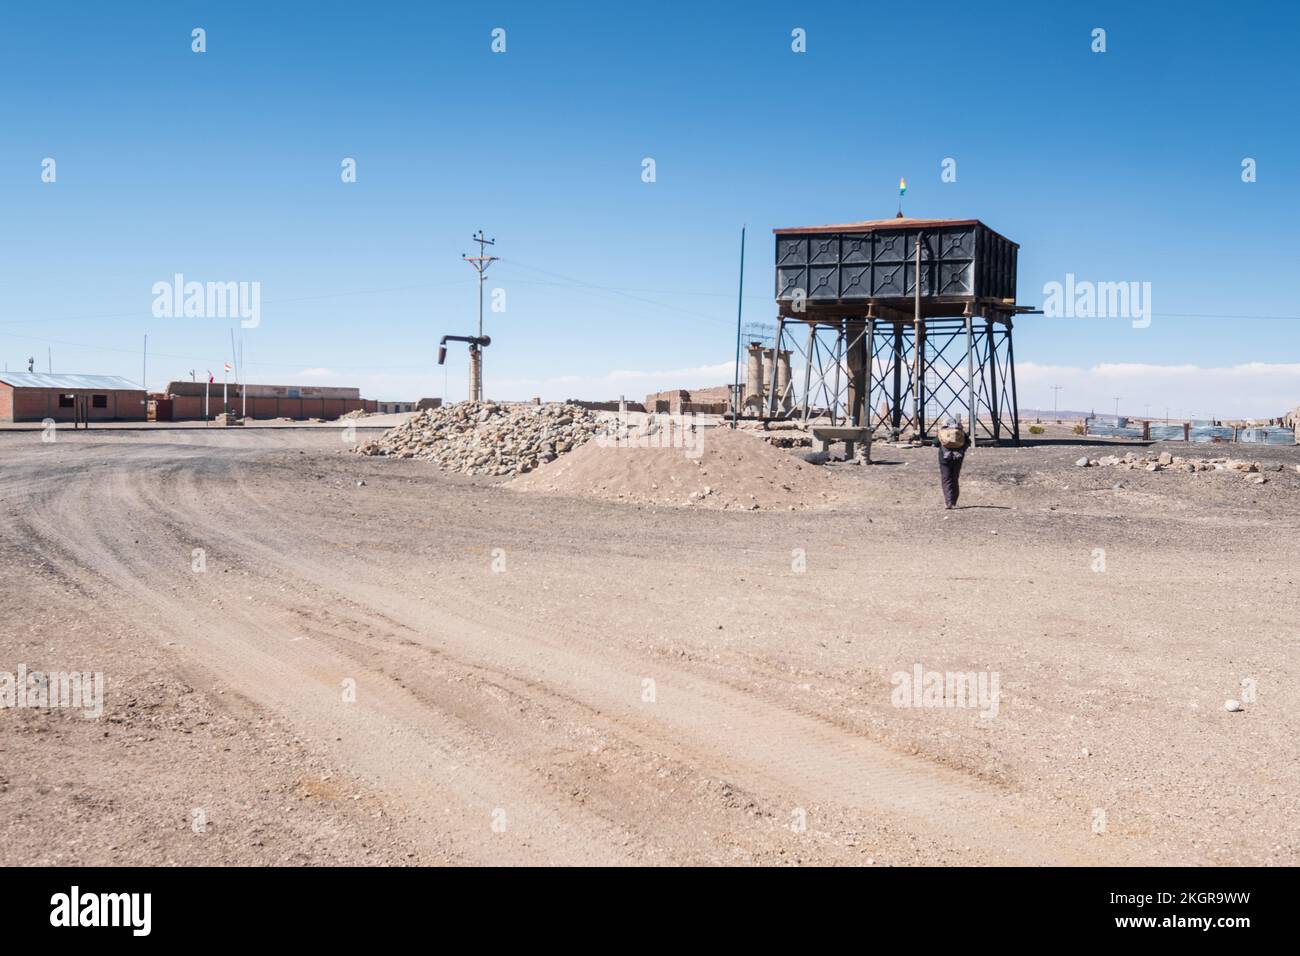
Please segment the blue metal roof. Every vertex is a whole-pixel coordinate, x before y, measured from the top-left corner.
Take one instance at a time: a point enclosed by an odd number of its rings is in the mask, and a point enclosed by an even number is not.
[[[119,376],[104,375],[52,374],[29,372],[0,372],[0,382],[19,388],[95,389],[107,391],[122,390],[143,391],[140,385]]]

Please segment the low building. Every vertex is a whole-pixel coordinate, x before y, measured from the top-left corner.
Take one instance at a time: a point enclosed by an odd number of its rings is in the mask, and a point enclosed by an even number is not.
[[[722,385],[707,388],[667,390],[647,395],[644,405],[645,411],[654,413],[723,415],[729,412],[731,386]]]
[[[57,422],[94,421],[145,421],[147,416],[146,391],[138,385],[118,376],[21,372],[0,372],[0,422],[37,422],[49,419]]]
[[[311,419],[334,420],[351,411],[376,412],[378,403],[361,399],[359,388],[329,386],[240,384],[230,383],[224,387],[225,404],[237,415],[242,413],[253,419]],[[178,381],[169,383],[165,393],[169,405],[159,404],[159,420],[202,420],[206,417],[214,418],[223,411],[223,383],[219,381],[210,384],[196,381]]]

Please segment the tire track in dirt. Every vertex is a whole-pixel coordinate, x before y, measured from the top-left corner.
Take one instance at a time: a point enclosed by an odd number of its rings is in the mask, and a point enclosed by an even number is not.
[[[1019,809],[1011,795],[959,772],[900,755],[826,721],[783,708],[708,679],[612,646],[598,634],[586,633],[580,621],[563,631],[481,605],[464,612],[445,599],[432,614],[428,603],[412,599],[413,587],[394,587],[390,570],[379,583],[364,568],[341,571],[310,556],[321,553],[321,545],[304,544],[295,550],[295,563],[307,578],[324,584],[364,608],[378,608],[405,624],[424,643],[465,663],[491,670],[594,711],[640,745],[675,753],[695,764],[738,780],[746,788],[792,796],[800,805],[829,804],[878,811],[896,819],[902,827],[956,843],[978,842],[988,855],[1004,863],[1097,862],[1095,846]],[[205,533],[225,535],[238,550],[274,564],[278,552],[240,522],[238,511],[257,495],[244,485],[236,502],[231,494],[206,500],[227,519],[213,523],[212,516],[186,512],[183,520],[205,522]],[[653,676],[662,696],[650,708],[639,703],[642,678]],[[308,527],[283,525],[273,537],[312,534]],[[194,501],[202,489],[192,474],[193,484],[179,500]],[[264,513],[268,521],[285,520],[272,510]]]
[[[146,549],[123,547],[124,534],[148,540],[148,524],[128,525],[149,508],[135,492],[157,476],[131,460],[112,471],[98,491],[109,493],[118,507],[87,511],[71,501],[82,489],[72,482],[35,505],[26,519],[41,538],[56,545],[45,549],[47,557],[76,571],[89,573],[143,608],[156,637],[183,636],[185,653],[260,706],[281,712],[368,782],[401,796],[425,828],[446,830],[451,805],[457,805],[455,833],[483,831],[485,839],[464,841],[459,849],[473,861],[487,863],[628,863],[633,859],[613,847],[628,841],[623,833],[599,835],[603,821],[537,812],[530,805],[511,802],[507,795],[524,788],[523,781],[511,781],[512,771],[465,746],[462,729],[391,682],[319,641],[295,641],[265,619],[265,608],[245,610],[229,595],[230,608],[184,602],[159,589],[158,565]],[[491,833],[492,811],[503,803],[511,804],[510,823],[505,833]],[[342,704],[338,680],[354,674],[358,687],[356,704]],[[176,629],[177,618],[191,619],[189,628]]]

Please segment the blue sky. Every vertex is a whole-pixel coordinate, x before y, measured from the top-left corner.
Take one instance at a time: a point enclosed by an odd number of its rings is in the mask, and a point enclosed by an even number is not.
[[[908,182],[909,215],[980,218],[1020,244],[1019,300],[1038,305],[1046,281],[1151,281],[1154,321],[1144,330],[1122,320],[1024,318],[1016,328],[1022,406],[1051,405],[1050,384],[1061,384],[1063,408],[1170,406],[1200,415],[1275,414],[1300,402],[1300,305],[1291,295],[1300,249],[1292,218],[1300,207],[1296,5],[863,3],[577,4],[323,4],[175,3],[6,5],[0,13],[0,358],[14,370],[52,350],[54,370],[140,376],[140,341],[149,335],[149,386],[219,366],[230,354],[229,320],[153,317],[151,285],[179,273],[192,280],[261,282],[261,326],[243,333],[248,380],[360,385],[368,398],[397,399],[444,394],[444,373],[434,365],[438,335],[473,331],[477,298],[472,270],[458,258],[480,226],[499,241],[488,286],[506,289],[506,312],[488,313],[487,392],[496,398],[640,396],[652,388],[715,384],[731,378],[739,226],[749,224],[745,320],[772,320],[772,228],[893,215],[899,176]],[[453,349],[445,376],[451,398],[465,393],[465,353]],[[342,158],[356,158],[357,183],[340,182]],[[207,53],[191,52],[192,28],[207,30]],[[940,182],[942,159],[956,159],[957,182]],[[791,51],[792,29],[807,30],[807,53]],[[1258,181],[1241,182],[1244,157],[1257,160]],[[491,30],[506,29],[506,53],[491,52]],[[1106,29],[1106,53],[1091,52],[1093,28]],[[57,182],[40,181],[44,158],[56,159]],[[657,182],[642,182],[642,158],[655,159]]]

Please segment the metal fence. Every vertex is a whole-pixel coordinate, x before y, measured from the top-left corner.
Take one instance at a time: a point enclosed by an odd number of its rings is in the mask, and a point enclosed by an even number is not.
[[[1297,443],[1296,432],[1290,428],[1278,426],[1244,428],[1193,422],[1185,429],[1184,423],[1159,424],[1152,422],[1145,435],[1152,441],[1181,442],[1185,440],[1195,443],[1231,442],[1277,445],[1293,445]],[[1143,423],[1120,416],[1099,417],[1086,420],[1085,427],[1087,435],[1139,439],[1144,439]]]

